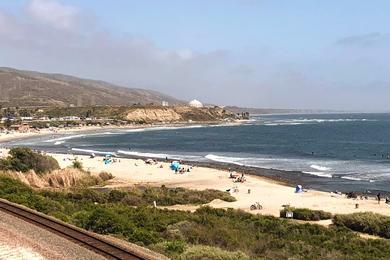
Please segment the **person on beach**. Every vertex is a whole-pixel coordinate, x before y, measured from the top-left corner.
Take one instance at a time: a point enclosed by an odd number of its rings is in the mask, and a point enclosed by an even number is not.
[[[379,194],[378,192],[377,197],[378,204],[380,204],[381,196],[380,192]]]

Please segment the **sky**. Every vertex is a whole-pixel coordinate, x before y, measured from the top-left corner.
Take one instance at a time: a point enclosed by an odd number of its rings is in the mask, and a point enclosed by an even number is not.
[[[160,0],[0,0],[0,66],[65,74],[107,81],[124,86],[152,89],[186,100],[197,99],[205,103],[265,108],[323,109],[365,111],[390,111],[390,35],[389,22],[390,1],[382,0],[365,1],[357,0]]]

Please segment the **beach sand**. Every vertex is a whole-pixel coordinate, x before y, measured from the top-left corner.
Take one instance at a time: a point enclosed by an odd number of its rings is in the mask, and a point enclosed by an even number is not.
[[[361,200],[348,199],[343,195],[337,195],[326,192],[312,190],[302,193],[295,193],[295,188],[279,184],[274,181],[260,177],[245,175],[247,182],[241,183],[234,183],[229,177],[229,172],[221,170],[202,167],[194,167],[191,172],[187,172],[182,174],[177,174],[169,168],[170,163],[159,163],[155,165],[148,165],[142,160],[133,159],[117,158],[118,162],[105,165],[102,157],[89,158],[88,156],[56,154],[52,154],[59,162],[62,167],[68,167],[76,157],[82,162],[84,169],[88,170],[93,173],[98,173],[104,171],[111,173],[115,176],[114,181],[111,187],[128,187],[136,184],[158,186],[165,185],[168,187],[180,187],[199,190],[210,189],[215,189],[224,191],[237,185],[239,191],[231,194],[238,200],[235,202],[226,202],[218,200],[213,201],[208,205],[218,208],[230,208],[241,209],[250,212],[279,216],[279,212],[283,205],[289,205],[295,207],[322,210],[337,214],[369,211],[386,215],[390,215],[390,205],[385,204],[383,200],[379,205],[375,199]],[[196,206],[179,205],[166,208],[186,210],[195,210]],[[261,203],[264,209],[251,211],[248,207],[255,202]],[[355,203],[359,203],[359,208],[355,209]],[[159,168],[161,164],[164,168]]]

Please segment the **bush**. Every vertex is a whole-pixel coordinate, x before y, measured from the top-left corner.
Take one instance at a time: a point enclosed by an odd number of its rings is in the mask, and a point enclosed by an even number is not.
[[[355,231],[376,235],[387,238],[390,238],[390,217],[374,213],[368,212],[362,213],[357,213],[345,215],[336,215],[333,219],[333,223],[338,226],[344,226],[351,229]]]
[[[290,207],[280,211],[280,217],[285,218],[286,216],[286,212],[289,211],[293,212],[293,219],[303,220],[308,221],[316,221],[329,219],[333,218],[331,213],[320,210],[313,210],[305,208],[294,208]]]
[[[107,172],[103,172],[105,171],[99,173],[99,177],[104,181],[107,181],[114,178],[112,174]]]
[[[182,188],[150,187],[137,187],[129,190],[129,197],[141,197],[144,204],[151,205],[155,200],[158,206],[166,206],[178,204],[182,205],[187,204],[194,204],[199,205],[208,203],[215,199],[219,199],[230,202],[237,200],[226,192],[215,190],[208,189],[202,191],[186,189]],[[126,201],[138,201],[130,198]]]
[[[83,168],[82,162],[81,162],[77,160],[75,160],[74,162],[73,160],[72,167],[76,169],[82,170]]]
[[[361,238],[355,233],[341,224],[342,216],[334,217],[339,221],[339,225],[334,225],[328,228],[319,225],[301,224],[270,216],[254,215],[243,211],[231,209],[226,210],[207,207],[202,207],[194,212],[176,211],[143,206],[133,207],[124,202],[131,197],[128,192],[122,200],[122,191],[116,192],[98,191],[85,188],[80,188],[74,192],[46,191],[34,190],[18,181],[0,175],[0,197],[43,211],[83,228],[104,234],[109,234],[159,251],[174,259],[245,259],[249,258],[254,259],[390,259],[390,242],[383,239],[374,240]],[[366,226],[377,226],[370,232],[384,232],[389,225],[378,221],[383,216],[375,215],[374,222]],[[143,201],[144,190],[137,189],[133,197]],[[166,188],[156,188],[159,195],[170,190]],[[178,194],[183,191],[179,188]]]
[[[45,173],[60,168],[58,163],[53,157],[44,155],[33,151],[29,148],[23,147],[18,147],[10,149],[8,158],[0,160],[0,170],[7,170],[25,172],[32,170],[39,174]]]
[[[175,240],[171,241],[165,241],[160,243],[154,244],[156,245],[151,246],[151,249],[158,252],[169,256],[172,258],[176,258],[184,252],[187,247],[186,243],[182,241],[178,240]]]
[[[224,260],[240,260],[249,259],[249,257],[243,253],[239,251],[232,252],[220,249],[221,248],[216,247],[206,246],[197,245],[195,246],[189,247],[179,258],[179,259],[186,260],[199,260],[203,259]]]

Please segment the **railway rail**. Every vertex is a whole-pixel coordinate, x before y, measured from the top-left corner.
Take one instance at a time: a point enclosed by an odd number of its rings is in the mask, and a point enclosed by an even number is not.
[[[108,259],[161,259],[156,254],[146,249],[136,246],[126,246],[115,243],[99,235],[76,227],[41,213],[20,205],[8,201],[0,198],[0,210],[33,224],[50,231],[58,235],[74,242],[93,251],[98,254],[103,256]],[[166,257],[160,256],[164,259]]]

